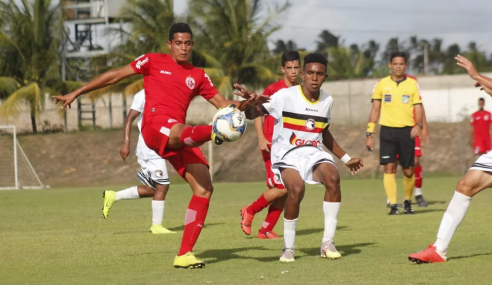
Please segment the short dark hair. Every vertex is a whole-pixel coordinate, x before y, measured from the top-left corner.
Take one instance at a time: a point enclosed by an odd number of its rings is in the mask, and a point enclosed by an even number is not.
[[[397,51],[392,53],[391,52],[390,59],[390,63],[392,62],[394,58],[399,57],[403,58],[405,61],[406,64],[407,62],[407,54],[403,52]]]
[[[485,102],[485,99],[483,98],[479,98],[479,101]]]
[[[307,64],[312,63],[319,63],[324,65],[325,67],[325,73],[327,69],[327,64],[328,62],[325,56],[319,53],[310,53],[304,57],[304,63],[303,67],[306,67]]]
[[[180,22],[178,23],[174,23],[170,29],[169,32],[169,41],[172,41],[174,38],[174,34],[177,33],[189,33],[193,39],[193,34],[191,29],[189,25],[186,23]]]
[[[296,51],[287,51],[282,54],[281,59],[282,67],[285,67],[285,63],[289,61],[299,61],[299,64],[301,64],[300,56],[298,52]]]

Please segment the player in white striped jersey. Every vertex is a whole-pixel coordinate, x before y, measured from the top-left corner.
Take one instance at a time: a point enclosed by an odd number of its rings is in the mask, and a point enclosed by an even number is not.
[[[146,186],[135,186],[116,192],[109,190],[104,191],[103,195],[104,199],[103,212],[104,217],[108,218],[109,212],[115,201],[130,199],[135,199],[147,197],[153,197],[152,204],[152,225],[149,231],[154,234],[176,233],[167,229],[162,226],[164,211],[165,197],[169,188],[169,179],[165,160],[154,151],[148,148],[143,139],[140,133],[136,149],[137,162],[141,165],[141,172],[136,175],[142,183],[146,184]],[[137,123],[140,132],[141,131],[142,117],[145,101],[145,91],[141,89],[135,96],[129,113],[125,121],[124,134],[124,142],[120,150],[120,154],[123,160],[126,160],[130,151],[130,142],[131,126],[134,120],[138,118]]]
[[[300,203],[304,195],[305,189],[304,182],[311,184],[323,184],[326,188],[323,205],[325,225],[321,248],[321,256],[331,259],[336,259],[341,257],[333,242],[337,223],[337,217],[341,200],[339,173],[331,155],[322,149],[322,144],[348,166],[354,175],[363,169],[362,159],[352,158],[336,143],[328,128],[331,118],[330,112],[333,104],[333,98],[321,90],[321,86],[326,77],[327,60],[323,55],[316,53],[305,56],[302,74],[304,85],[282,89],[270,97],[271,101],[255,108],[250,109],[246,114],[249,119],[262,115],[269,114],[275,118],[271,157],[272,161],[272,170],[288,191],[284,212],[284,245],[280,261],[285,262],[293,262],[294,258],[295,231],[299,214]],[[252,93],[244,89],[240,90],[245,93]]]

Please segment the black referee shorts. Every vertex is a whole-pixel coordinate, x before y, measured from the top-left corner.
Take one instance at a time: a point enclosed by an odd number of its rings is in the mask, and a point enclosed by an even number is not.
[[[381,126],[380,135],[380,165],[385,165],[389,163],[394,163],[398,157],[399,163],[403,168],[414,167],[415,145],[415,140],[411,138],[411,133],[412,127],[395,128],[391,127]]]

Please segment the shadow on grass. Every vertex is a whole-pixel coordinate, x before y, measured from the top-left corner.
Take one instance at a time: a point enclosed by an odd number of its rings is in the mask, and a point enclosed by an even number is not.
[[[422,214],[436,212],[442,212],[446,210],[444,209],[426,209],[422,210],[414,210],[414,214]]]
[[[372,243],[362,243],[346,245],[336,246],[337,250],[342,254],[342,258],[353,254],[358,254],[363,250],[359,249],[361,248],[369,246],[376,244],[371,242]],[[319,246],[314,248],[306,249],[299,249],[299,250],[307,255],[320,255],[320,250]]]
[[[427,201],[428,205],[443,204],[448,203],[445,201],[428,201],[428,203]]]
[[[150,231],[146,229],[147,230],[142,230],[126,231],[116,232],[112,234],[135,234],[146,233]],[[166,228],[172,231],[180,231],[184,230],[184,225],[180,226],[171,228]],[[206,228],[211,227],[224,224],[225,223],[210,223],[208,224],[207,224],[203,227]]]
[[[296,232],[296,236],[308,235],[316,233],[323,233],[324,229],[325,228],[314,228],[310,229],[306,229],[298,230]],[[342,231],[348,228],[348,226],[337,226],[337,231]]]
[[[207,264],[211,264],[220,262],[225,261],[237,259],[252,259],[263,262],[268,262],[278,260],[279,256],[265,257],[251,257],[238,255],[243,252],[248,252],[253,250],[272,251],[264,247],[256,247],[248,247],[225,249],[215,249],[207,250],[198,254],[199,258],[207,259],[206,262]],[[213,260],[208,260],[210,258]]]
[[[459,259],[464,259],[476,257],[481,256],[485,256],[492,255],[492,252],[488,252],[490,253],[482,253],[469,255],[465,256],[461,256],[453,257],[448,258],[448,260]]]

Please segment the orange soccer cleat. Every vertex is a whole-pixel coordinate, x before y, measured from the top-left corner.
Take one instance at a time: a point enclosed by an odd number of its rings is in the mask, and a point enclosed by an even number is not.
[[[266,232],[264,233],[258,232],[257,238],[260,239],[280,239],[280,238],[275,232],[271,231],[272,232]]]
[[[251,233],[251,228],[252,222],[255,216],[247,212],[247,208],[249,208],[246,206],[241,209],[241,216],[242,218],[241,223],[241,227],[244,233],[248,235],[252,234]]]
[[[435,263],[446,262],[446,254],[444,253],[440,254],[436,249],[436,246],[428,245],[430,246],[426,249],[417,253],[412,254],[408,256],[409,261],[414,262],[418,264],[425,263]]]

